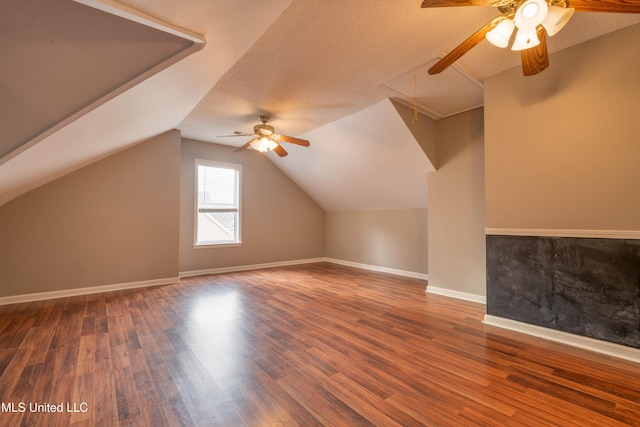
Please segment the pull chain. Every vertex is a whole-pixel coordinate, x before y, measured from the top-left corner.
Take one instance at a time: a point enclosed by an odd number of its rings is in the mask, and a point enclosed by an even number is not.
[[[418,112],[417,107],[417,79],[415,74],[414,77],[414,95],[413,104],[414,116],[412,122],[413,123],[414,123],[419,120]]]

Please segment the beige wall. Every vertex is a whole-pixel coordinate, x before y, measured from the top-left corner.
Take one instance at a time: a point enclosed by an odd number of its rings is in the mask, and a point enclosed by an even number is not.
[[[19,197],[0,207],[0,297],[33,293],[178,277],[179,165],[180,136],[178,131],[171,131],[70,174]]]
[[[415,114],[413,110],[401,104],[397,101],[390,99],[394,107],[409,129],[427,157],[431,165],[430,171],[435,171],[439,166],[437,152],[437,136],[436,131],[438,122],[420,113],[418,115],[418,120],[415,119]]]
[[[405,209],[395,210],[332,212],[326,212],[326,256],[340,260],[424,274],[428,273],[427,266],[427,209]]]
[[[428,249],[429,285],[441,288],[482,296],[486,295],[485,242],[484,235],[484,200],[483,109],[477,109],[437,121],[438,154],[439,169],[429,174],[428,188],[429,196],[428,223],[429,232]]]
[[[232,147],[184,139],[182,145],[181,174],[180,258],[180,272],[186,272],[226,267],[315,258],[324,256],[325,211],[281,171],[264,154],[251,150],[236,153]],[[200,249],[193,248],[194,218],[194,178],[195,158],[205,159],[238,164],[242,164],[242,245],[238,247],[227,247]],[[289,158],[278,158],[273,161],[294,161]]]
[[[640,200],[638,189],[640,181],[640,119],[640,59],[637,43],[640,38],[640,24],[551,55],[549,68],[538,76],[524,78],[519,69],[513,69],[485,80],[486,180],[486,220],[488,228],[615,230],[640,230]]]

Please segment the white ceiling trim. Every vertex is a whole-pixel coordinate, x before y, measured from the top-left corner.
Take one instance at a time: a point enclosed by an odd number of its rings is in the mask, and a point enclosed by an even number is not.
[[[129,20],[182,38],[193,42],[197,44],[203,44],[207,41],[201,35],[196,33],[173,25],[141,11],[112,0],[72,0],[76,2]]]

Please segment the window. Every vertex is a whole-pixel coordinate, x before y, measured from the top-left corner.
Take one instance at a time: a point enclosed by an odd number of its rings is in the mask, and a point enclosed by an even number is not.
[[[241,243],[240,222],[241,165],[223,163],[205,160],[196,159],[196,210],[195,233],[195,246],[237,244]]]

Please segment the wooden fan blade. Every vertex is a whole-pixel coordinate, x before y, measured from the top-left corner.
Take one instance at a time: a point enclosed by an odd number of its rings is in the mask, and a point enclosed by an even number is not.
[[[446,7],[469,6],[490,6],[496,2],[496,0],[465,0],[461,1],[451,0],[423,0],[421,6],[422,8],[441,7]]]
[[[230,137],[247,136],[255,136],[255,134],[233,134],[231,135],[224,135],[216,136],[216,138],[226,137]]]
[[[428,70],[429,75],[438,74],[450,66],[462,56],[478,44],[485,39],[486,34],[494,28],[497,23],[498,19],[494,19],[487,24],[454,49]]]
[[[244,150],[248,148],[252,142],[256,140],[258,138],[254,138],[242,146],[233,151],[238,152],[239,152]]]
[[[568,7],[575,8],[576,11],[583,12],[600,12],[623,13],[640,13],[640,0],[568,0]]]
[[[521,55],[522,67],[524,76],[531,76],[539,73],[549,66],[549,62],[546,38],[546,32],[543,26],[539,26],[537,29],[537,34],[540,41],[540,44],[532,48],[526,49],[521,51]]]
[[[307,147],[310,146],[310,142],[307,140],[297,138],[285,135],[278,135],[278,137],[281,141],[303,146]]]
[[[282,146],[278,144],[274,149],[273,151],[276,152],[277,155],[281,157],[284,157],[288,155],[287,151],[282,148]]]

